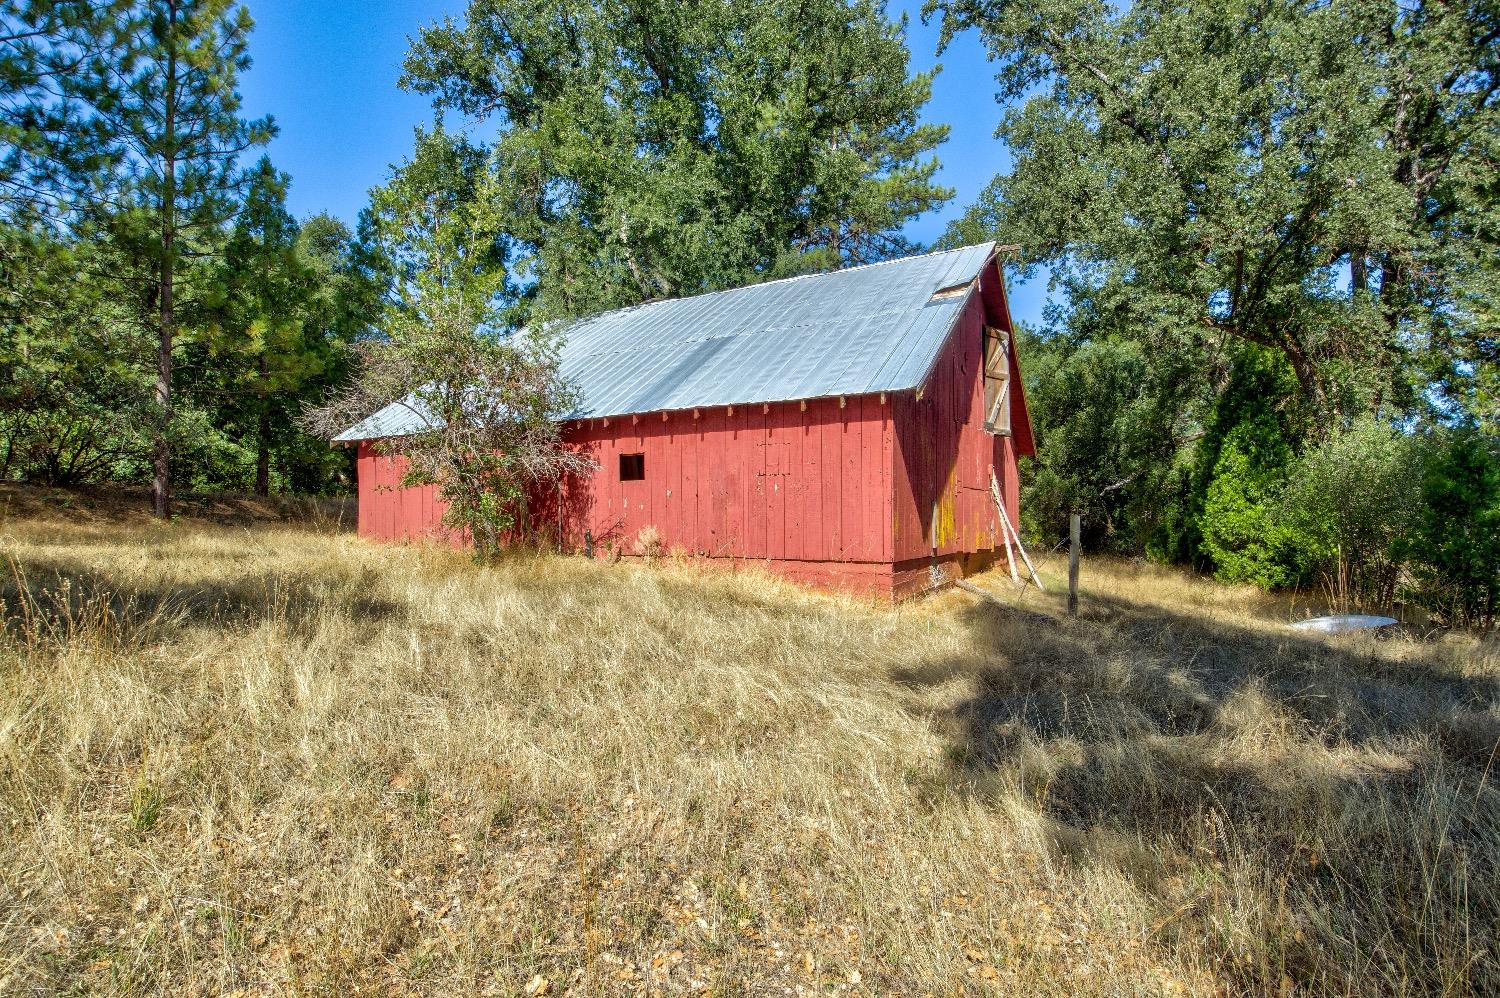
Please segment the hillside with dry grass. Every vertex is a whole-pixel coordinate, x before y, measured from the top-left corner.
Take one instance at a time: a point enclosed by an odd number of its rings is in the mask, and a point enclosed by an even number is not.
[[[1139,565],[1086,562],[1083,616],[1066,620],[1055,597],[1026,596],[1024,616],[955,591],[893,609],[804,591],[756,574],[518,554],[481,569],[457,552],[374,546],[339,531],[337,516],[302,525],[271,515],[160,524],[41,502],[6,504],[0,688],[0,993],[379,994],[1462,994],[1500,991],[1500,797],[1493,765],[1500,731],[1500,651],[1467,635],[1321,639],[1287,632],[1288,603]]]

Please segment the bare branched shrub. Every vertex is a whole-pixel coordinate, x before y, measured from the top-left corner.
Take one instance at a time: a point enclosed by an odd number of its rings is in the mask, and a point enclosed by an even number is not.
[[[525,331],[501,338],[475,328],[460,308],[455,314],[436,316],[428,327],[362,347],[360,373],[351,383],[308,415],[308,423],[318,432],[332,436],[397,398],[419,427],[415,432],[380,439],[375,445],[380,453],[405,458],[402,486],[434,484],[446,505],[445,524],[468,533],[481,553],[493,551],[505,533],[525,526],[528,498],[567,475],[591,468],[590,458],[563,443],[560,422],[576,405],[576,395],[558,374],[554,348],[541,337]]]
[[[356,378],[305,415],[312,432],[331,437],[395,401],[408,410],[414,430],[377,440],[379,453],[405,458],[402,486],[435,485],[447,508],[444,524],[468,533],[480,555],[492,552],[508,532],[525,528],[528,500],[572,473],[590,470],[593,461],[563,443],[560,423],[578,404],[577,394],[558,373],[558,338],[540,327],[515,331],[504,303],[515,296],[496,251],[505,241],[481,194],[491,175],[472,149],[438,131],[419,140],[417,155],[386,188],[376,190],[370,228],[378,262],[392,275],[381,338],[362,343]],[[475,198],[457,198],[454,191],[473,187]]]

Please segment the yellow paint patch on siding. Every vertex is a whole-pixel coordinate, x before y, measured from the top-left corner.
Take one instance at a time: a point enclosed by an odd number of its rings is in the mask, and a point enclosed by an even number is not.
[[[957,490],[957,465],[949,469],[948,477],[939,497],[932,528],[934,546],[941,548],[956,536],[955,513]]]

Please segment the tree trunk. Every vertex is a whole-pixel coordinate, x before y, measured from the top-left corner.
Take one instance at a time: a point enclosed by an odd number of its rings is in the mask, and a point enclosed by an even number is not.
[[[255,494],[262,497],[268,497],[270,493],[269,473],[270,447],[269,443],[270,431],[270,418],[268,410],[263,409],[259,416]]]
[[[159,409],[153,458],[153,513],[160,518],[169,517],[171,504],[171,456],[169,434],[173,411],[171,387],[175,313],[173,300],[175,268],[175,181],[176,147],[175,121],[176,105],[176,58],[174,37],[169,41],[164,98],[164,132],[162,168],[163,185],[161,204],[160,256],[158,280],[159,324],[155,396]],[[168,4],[169,31],[174,31],[177,18],[176,4]]]
[[[1400,278],[1396,265],[1388,255],[1381,263],[1379,296],[1381,308],[1392,343],[1396,341],[1401,319],[1400,289],[1398,285]],[[1373,407],[1374,416],[1377,420],[1382,417],[1387,384],[1386,377],[1392,346],[1383,343],[1376,359],[1376,368],[1379,375]]]
[[[173,412],[171,390],[173,333],[173,276],[170,255],[172,240],[171,231],[164,226],[163,243],[164,253],[158,280],[159,308],[159,329],[155,397],[159,408],[157,428],[153,451],[153,513],[160,518],[170,516],[170,446],[168,434]]]
[[[258,359],[258,371],[261,384],[257,433],[257,459],[255,489],[255,494],[264,497],[269,496],[269,475],[271,424],[268,400],[265,391],[265,382],[267,374],[267,361],[263,351]]]
[[[1281,350],[1289,362],[1298,381],[1303,399],[1309,404],[1315,416],[1313,433],[1320,439],[1325,435],[1331,424],[1330,402],[1316,365],[1301,344],[1289,339]]]

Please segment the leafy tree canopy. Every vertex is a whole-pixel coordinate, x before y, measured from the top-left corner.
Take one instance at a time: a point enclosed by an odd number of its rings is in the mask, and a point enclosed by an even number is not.
[[[1434,401],[1444,413],[1495,390],[1483,371],[1495,358],[1496,234],[1494,198],[1500,147],[1500,5],[1492,1],[1252,0],[1114,5],[1094,0],[933,0],[927,11],[942,13],[945,36],[975,28],[999,66],[1000,100],[1014,103],[998,131],[1015,153],[1013,170],[997,178],[951,236],[964,241],[992,233],[1021,244],[1028,264],[1050,264],[1073,309],[1108,315],[1164,352],[1212,353],[1225,337],[1277,351],[1291,364],[1302,401],[1325,418],[1312,424],[1318,433],[1362,411],[1413,412]]]
[[[501,249],[516,282],[509,290],[533,301],[541,316],[569,316],[828,266],[880,259],[912,248],[898,232],[909,219],[946,201],[952,193],[934,183],[934,148],[945,138],[947,127],[919,123],[919,112],[930,96],[931,74],[909,74],[903,24],[890,21],[876,0],[690,0],[686,2],[603,0],[471,0],[463,21],[448,20],[423,30],[407,61],[403,86],[432,96],[439,111],[462,115],[466,127],[495,133],[486,166],[510,242]]]

